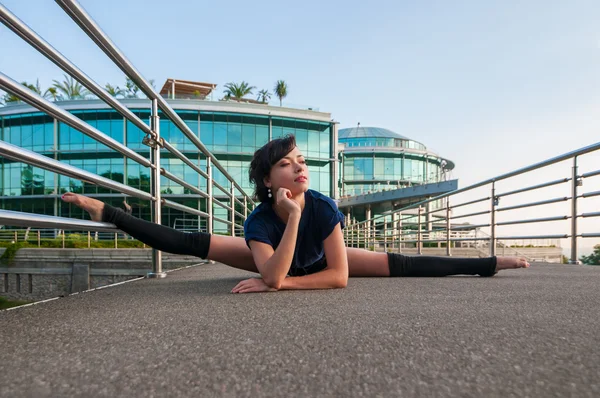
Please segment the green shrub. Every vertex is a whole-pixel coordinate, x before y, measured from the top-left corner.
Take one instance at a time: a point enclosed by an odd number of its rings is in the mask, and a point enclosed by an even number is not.
[[[25,242],[20,242],[16,244],[6,241],[0,241],[0,247],[11,248],[4,253],[3,257],[0,257],[0,262],[6,255],[6,258],[10,257],[10,259],[14,258],[14,254],[19,248],[23,247],[38,248],[38,243],[36,239]],[[65,248],[88,249],[88,243],[87,236],[73,234],[73,239],[70,234],[65,240]],[[62,248],[63,242],[61,237],[58,238],[42,239],[41,238],[39,248]],[[144,244],[138,240],[126,239],[118,239],[118,248],[143,248]],[[98,240],[100,241],[90,240],[90,248],[114,248],[114,240]]]
[[[20,248],[28,246],[26,242],[20,242],[18,243],[14,243],[7,246],[6,249],[0,258],[0,263],[4,265],[12,265],[17,252]]]

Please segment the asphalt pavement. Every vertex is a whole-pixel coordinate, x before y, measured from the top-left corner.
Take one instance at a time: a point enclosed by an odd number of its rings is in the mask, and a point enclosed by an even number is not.
[[[0,397],[9,397],[311,397],[392,397],[396,396],[533,397],[600,397],[600,267],[568,265],[535,264],[529,269],[503,271],[493,278],[466,276],[439,278],[351,278],[346,290],[288,291],[258,294],[230,294],[236,282],[253,275],[215,263],[174,271],[162,280],[145,279],[12,310],[0,311]]]

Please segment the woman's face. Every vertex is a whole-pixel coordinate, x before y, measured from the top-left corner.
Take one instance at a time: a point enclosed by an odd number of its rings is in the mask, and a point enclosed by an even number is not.
[[[293,196],[306,192],[309,185],[309,174],[304,157],[298,148],[296,147],[271,167],[269,178],[265,178],[265,185],[271,189],[274,195],[278,188],[285,188],[290,190]]]

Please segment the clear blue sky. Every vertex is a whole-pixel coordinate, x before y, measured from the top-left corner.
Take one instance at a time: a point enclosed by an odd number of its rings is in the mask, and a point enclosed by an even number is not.
[[[225,83],[244,80],[259,88],[271,89],[277,78],[289,82],[288,103],[312,105],[330,113],[342,128],[356,125],[385,127],[421,142],[456,162],[454,174],[464,186],[568,151],[600,141],[600,0],[412,1],[314,1],[292,2],[270,1],[253,2],[243,1],[211,2],[196,1],[82,0],[82,4],[146,78],[155,79],[158,86],[168,77],[217,83],[219,96]],[[123,75],[53,2],[38,0],[2,0],[5,5],[99,83],[123,84]],[[14,79],[32,81],[39,77],[43,89],[62,76],[61,71],[4,27],[0,25],[0,70]],[[598,155],[589,161],[588,171],[600,164]],[[546,179],[558,178],[548,171]],[[560,174],[568,174],[568,165]]]

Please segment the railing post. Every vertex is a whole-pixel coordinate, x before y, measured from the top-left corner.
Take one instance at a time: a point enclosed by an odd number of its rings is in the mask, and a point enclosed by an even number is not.
[[[577,199],[578,191],[577,187],[582,183],[578,178],[577,171],[578,171],[577,160],[577,155],[573,159],[572,175],[571,194],[572,198],[571,219],[571,257],[568,264],[582,264],[578,259],[577,250]]]
[[[143,142],[150,147],[150,160],[153,167],[150,171],[151,175],[150,187],[151,191],[151,195],[154,199],[151,204],[151,218],[153,223],[157,224],[161,224],[161,203],[160,180],[161,176],[160,172],[161,168],[160,161],[160,129],[157,100],[153,99],[151,103],[151,130],[155,133],[155,137],[146,137]],[[162,270],[162,252],[152,248],[152,272],[147,274],[147,278],[163,278],[167,276]]]
[[[446,245],[447,245],[446,249],[446,254],[447,256],[451,256],[451,246],[450,237],[451,231],[450,210],[449,197],[447,197],[446,204],[446,232],[447,230],[446,239]]]
[[[348,247],[352,247],[352,243],[351,245],[352,239],[352,226],[350,218],[346,223],[346,235],[347,233],[346,240],[346,246]]]
[[[366,231],[365,238],[365,249],[369,250],[370,249],[371,237],[371,225],[372,221],[371,219],[372,215],[370,206],[367,206],[365,214],[365,233]]]
[[[37,232],[37,238],[38,248],[42,247],[41,246],[41,233],[39,229]]]
[[[498,204],[498,199],[495,194],[495,182],[492,181],[490,211],[491,209],[490,236],[490,256],[492,257],[496,255],[496,213],[495,209]]]
[[[230,183],[230,202],[232,210],[231,211],[231,236],[235,236],[235,201],[234,197],[235,193],[235,188],[234,183],[232,180]]]
[[[207,192],[208,196],[207,201],[207,211],[208,216],[207,223],[207,233],[213,234],[213,184],[212,169],[211,158],[207,156],[206,160],[207,164],[206,163],[207,183]]]
[[[117,249],[118,249],[118,233],[115,232],[114,235],[114,248]]]
[[[399,230],[398,231],[397,213],[392,213],[392,233],[391,237],[392,239],[392,243],[390,252],[394,252],[396,237],[398,236]]]
[[[403,233],[402,216],[402,212],[398,213],[398,222],[397,226],[398,234],[398,253],[402,253],[402,243],[404,232]]]
[[[387,216],[385,216],[384,219],[383,233],[384,237],[384,251],[387,252]]]
[[[371,242],[370,246],[373,247],[373,251],[375,251],[376,239],[376,235],[377,233],[376,228],[376,224],[374,220],[371,220],[370,223],[370,232]]]
[[[418,214],[417,219],[418,217],[417,232],[417,254],[421,255],[422,254],[422,250],[421,225],[421,220],[422,206],[418,206]]]

